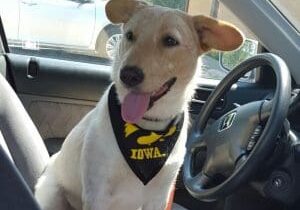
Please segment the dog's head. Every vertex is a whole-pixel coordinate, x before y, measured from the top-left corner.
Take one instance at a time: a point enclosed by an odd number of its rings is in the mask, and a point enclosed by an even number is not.
[[[196,16],[191,16],[183,12],[177,10],[156,6],[150,6],[141,1],[135,0],[110,0],[106,6],[106,10],[107,16],[112,23],[123,24],[123,37],[115,54],[114,67],[112,77],[117,89],[118,96],[122,105],[122,116],[125,121],[136,123],[143,118],[168,119],[181,112],[192,92],[190,84],[193,79],[199,55],[211,49],[215,49],[225,51],[233,50],[239,47],[243,41],[243,37],[239,30],[230,24],[208,17],[202,15]]]

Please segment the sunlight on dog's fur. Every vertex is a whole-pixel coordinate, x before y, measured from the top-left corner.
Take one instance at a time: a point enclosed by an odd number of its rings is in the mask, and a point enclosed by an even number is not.
[[[131,171],[119,150],[111,124],[108,108],[108,90],[102,97],[96,108],[89,113],[71,132],[64,143],[60,152],[53,156],[37,185],[35,195],[43,210],[63,210],[67,209],[86,210],[115,210],[119,209],[128,210],[164,210],[169,196],[185,154],[185,144],[187,136],[188,122],[187,106],[192,95],[196,78],[195,76],[198,57],[209,50],[214,49],[226,51],[238,48],[243,43],[243,37],[240,31],[230,24],[201,15],[197,16],[192,16],[180,11],[157,6],[150,6],[141,1],[133,0],[110,0],[106,7],[107,16],[112,23],[122,24],[123,37],[116,52],[113,67],[112,77],[122,109],[122,116],[125,121],[136,124],[145,129],[154,130],[164,130],[169,123],[181,113],[185,112],[184,123],[176,144],[162,169],[147,185],[143,185],[137,177]]]
[[[157,101],[155,106],[146,112],[145,116],[151,118],[166,119],[170,119],[176,115],[186,106],[193,93],[193,80],[199,55],[211,49],[226,50],[233,50],[240,46],[243,40],[241,33],[234,26],[201,15],[192,17],[178,10],[160,7],[151,7],[142,2],[134,1],[130,1],[124,6],[126,1],[118,0],[108,2],[107,11],[108,18],[114,23],[124,23],[123,27],[124,37],[121,42],[114,61],[114,71],[112,77],[116,84],[121,103],[126,95],[130,91],[124,86],[120,80],[120,72],[125,65],[140,67],[145,75],[145,79],[141,85],[136,88],[136,91],[150,93],[160,88],[167,81],[174,76],[178,79],[166,96]],[[177,41],[178,45],[169,47],[165,46],[164,41],[166,38],[171,38]],[[132,33],[133,39],[131,41],[126,38],[126,33]]]

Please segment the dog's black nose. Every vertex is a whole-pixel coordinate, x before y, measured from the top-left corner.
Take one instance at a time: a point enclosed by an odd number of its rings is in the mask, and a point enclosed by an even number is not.
[[[138,85],[143,82],[144,78],[144,74],[142,70],[139,68],[135,66],[126,66],[121,70],[120,77],[121,81],[129,87],[134,87]]]

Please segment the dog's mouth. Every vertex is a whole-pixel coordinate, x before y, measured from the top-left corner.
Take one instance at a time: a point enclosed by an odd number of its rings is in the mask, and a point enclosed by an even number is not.
[[[177,79],[178,78],[174,77],[169,80],[162,86],[157,90],[152,92],[152,95],[150,97],[150,103],[148,109],[149,109],[153,106],[156,101],[157,101],[166,94],[167,94],[167,93],[175,83]]]
[[[121,106],[121,112],[123,120],[130,123],[136,123],[143,118],[145,112],[152,108],[154,105],[154,103],[160,99],[169,92],[171,88],[175,83],[177,79],[176,77],[173,77],[166,82],[159,88],[156,90],[149,93],[145,93],[133,91],[129,92],[125,97]]]

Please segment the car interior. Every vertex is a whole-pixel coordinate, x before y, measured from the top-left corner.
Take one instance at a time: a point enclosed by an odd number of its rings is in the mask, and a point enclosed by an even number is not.
[[[258,1],[254,0],[216,0],[217,4],[226,7],[257,39],[257,55],[252,55],[231,70],[222,70],[227,73],[223,79],[204,78],[200,76],[194,97],[190,104],[190,115],[192,119],[187,146],[187,155],[177,181],[174,202],[189,210],[246,210],[251,209],[296,210],[300,209],[300,66],[300,7],[292,8],[293,20],[286,14],[292,3],[283,9],[279,6],[285,1],[275,0]],[[36,210],[40,209],[33,196],[34,186],[38,178],[42,173],[50,156],[57,152],[70,131],[95,105],[110,83],[111,62],[106,59],[99,59],[82,56],[68,52],[40,50],[14,49],[5,33],[5,23],[1,21],[0,13],[0,164],[0,210]],[[222,62],[228,54],[214,52],[219,56],[217,64],[226,65]],[[210,73],[211,68],[208,63],[199,67]],[[238,126],[231,126],[234,119],[239,120]],[[213,177],[206,177],[207,171],[212,171]],[[249,80],[245,79],[248,72],[252,72]],[[225,141],[218,143],[216,135]],[[193,0],[189,0],[189,7],[194,6]],[[230,166],[223,170],[218,170],[225,165]],[[192,8],[195,13],[202,12]],[[196,0],[195,4],[203,1]],[[237,151],[236,144],[240,144]]]

